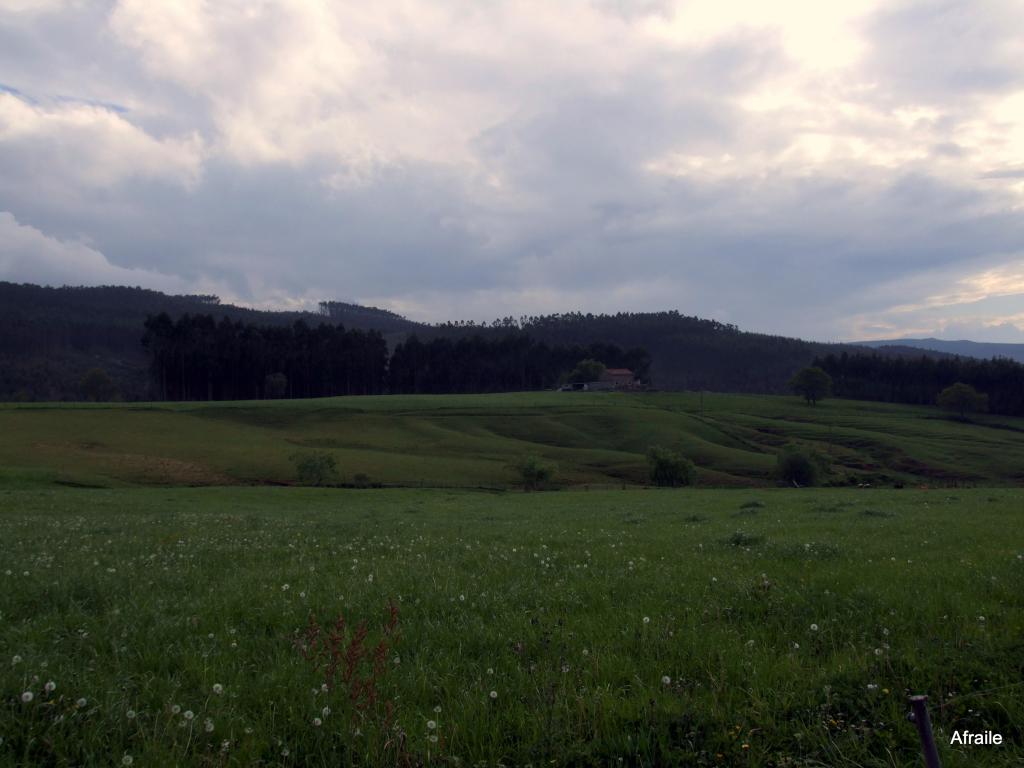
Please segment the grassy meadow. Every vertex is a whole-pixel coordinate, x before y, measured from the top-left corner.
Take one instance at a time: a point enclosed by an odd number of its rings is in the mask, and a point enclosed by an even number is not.
[[[1020,489],[793,489],[560,491],[548,492],[230,488],[0,489],[0,765],[433,765],[456,766],[569,765],[920,766],[916,729],[905,719],[907,693],[928,693],[945,766],[1007,766],[1024,762],[1024,532]],[[953,728],[1000,731],[1008,743],[1000,747],[949,747]],[[189,416],[256,431],[243,407],[238,418]]]
[[[341,483],[363,474],[373,483],[408,486],[509,488],[516,483],[515,461],[532,452],[557,465],[557,482],[563,486],[619,487],[647,482],[646,451],[652,444],[676,449],[696,462],[701,486],[736,487],[771,484],[777,450],[791,441],[826,453],[833,465],[831,484],[1020,485],[1024,480],[1024,419],[979,415],[969,423],[956,421],[938,409],[830,399],[810,408],[797,398],[689,393],[624,394],[543,392],[462,396],[393,396],[262,402],[141,404],[0,404],[0,487],[165,485],[172,486],[293,484],[296,478],[293,456],[314,451],[330,452],[338,462]]]

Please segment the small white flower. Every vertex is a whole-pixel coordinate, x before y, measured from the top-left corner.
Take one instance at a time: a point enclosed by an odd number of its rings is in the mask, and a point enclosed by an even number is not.
[[[428,720],[426,724],[426,726],[428,730],[432,730],[436,729],[437,725],[436,721],[432,720]]]
[[[496,690],[492,690],[489,695],[492,700],[496,699],[498,696],[498,694]]]
[[[810,630],[816,632],[820,629],[819,628],[818,624],[814,623],[813,622],[810,626]]]
[[[214,694],[219,695],[223,693],[223,686],[218,683],[212,686],[212,690]]]
[[[313,723],[314,727],[320,727],[322,724],[322,720],[320,717],[316,717],[313,719]]]
[[[437,714],[441,714],[442,709],[440,705],[436,705],[434,708],[434,712]]]
[[[437,735],[430,735],[428,738],[431,743],[437,743],[438,739]]]
[[[650,617],[648,616],[644,616],[642,620],[645,625],[650,623]]]
[[[670,676],[666,675],[661,678],[662,685],[668,685],[672,682]]]
[[[186,710],[183,714],[183,716],[185,720],[190,721],[194,718],[194,713],[190,710]]]
[[[127,709],[126,715],[127,719],[131,720],[135,719],[136,715],[136,713],[133,709],[129,709],[128,711]]]
[[[180,705],[175,704],[171,706],[171,710],[172,714],[176,715],[180,713],[181,709]]]
[[[21,701],[25,703],[30,703],[34,698],[33,692],[29,691],[24,691],[21,696]]]
[[[134,763],[133,758],[130,754],[125,753],[122,758],[122,765],[126,766],[130,766]]]
[[[12,664],[16,665],[17,664],[21,663],[23,659],[20,655],[14,655],[12,658]]]
[[[55,681],[49,680],[44,686],[45,691],[49,693],[53,692],[57,687]]]
[[[83,697],[84,698],[79,698],[76,702],[76,707],[79,708],[84,708],[87,704],[87,699]]]

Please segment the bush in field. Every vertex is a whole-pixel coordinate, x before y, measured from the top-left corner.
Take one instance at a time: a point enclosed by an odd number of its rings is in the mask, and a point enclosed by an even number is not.
[[[106,371],[100,368],[93,368],[86,373],[79,384],[83,399],[94,402],[104,402],[114,400],[117,395],[117,386]]]
[[[817,485],[821,478],[828,470],[828,462],[823,456],[815,451],[794,445],[787,445],[777,455],[776,477],[785,483],[801,486],[812,486]]]
[[[516,469],[526,491],[536,490],[544,484],[551,481],[554,477],[555,469],[554,465],[546,462],[537,455],[532,454],[524,457],[516,464]]]
[[[696,480],[696,467],[693,462],[674,451],[658,446],[651,446],[647,452],[650,480],[654,485],[662,487],[673,487],[693,485]]]
[[[295,466],[298,480],[301,485],[316,486],[323,486],[331,484],[337,477],[337,465],[334,456],[325,452],[294,453],[290,458]]]

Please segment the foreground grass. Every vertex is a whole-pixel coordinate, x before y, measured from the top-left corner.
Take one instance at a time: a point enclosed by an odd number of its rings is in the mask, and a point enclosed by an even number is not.
[[[1024,533],[1020,490],[643,491],[500,494],[434,491],[246,489],[0,491],[0,765],[606,765],[884,766],[920,764],[915,731],[905,718],[907,693],[928,693],[945,766],[1004,766],[1023,760],[1024,686]],[[350,620],[340,651],[349,648],[354,626],[366,619],[370,648],[380,640],[389,600],[398,607],[398,640],[360,674],[375,681],[376,702],[340,683],[324,693],[324,676],[297,651],[310,617]],[[1000,731],[1008,743],[1001,747],[948,747],[953,728]]]
[[[778,447],[793,441],[827,454],[834,467],[829,483],[1021,485],[1024,481],[1024,420],[981,415],[972,423],[959,422],[935,408],[834,400],[810,408],[794,397],[677,393],[644,394],[540,392],[490,395],[354,397],[299,401],[96,405],[70,404],[0,404],[0,487],[159,485],[289,484],[296,480],[292,456],[315,450],[332,453],[346,482],[361,474],[375,482],[411,486],[510,487],[516,483],[515,462],[533,452],[558,465],[558,481],[567,486],[642,484],[648,479],[645,453],[652,444],[676,449],[697,463],[702,486],[770,485]]]

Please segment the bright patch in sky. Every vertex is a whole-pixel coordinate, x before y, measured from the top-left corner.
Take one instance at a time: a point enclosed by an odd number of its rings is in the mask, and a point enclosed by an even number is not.
[[[808,0],[575,0],[564,2],[319,2],[299,0],[0,0],[0,227],[11,239],[0,247],[0,279],[78,284],[125,282],[178,291],[213,291],[242,303],[294,307],[328,298],[368,302],[432,320],[558,312],[677,309],[759,330],[826,339],[948,334],[1024,342],[1024,6],[1012,0],[912,0],[825,3]]]

